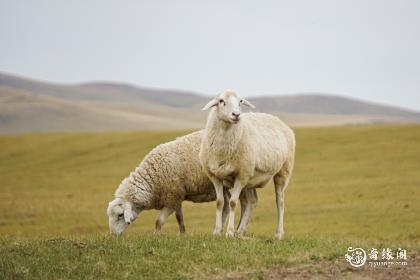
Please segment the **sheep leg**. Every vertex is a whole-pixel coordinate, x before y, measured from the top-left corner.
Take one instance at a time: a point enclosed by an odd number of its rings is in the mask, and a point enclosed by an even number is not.
[[[231,192],[231,197],[229,201],[229,218],[226,235],[228,237],[233,237],[234,235],[234,227],[235,209],[239,199],[240,194],[243,188],[243,184],[238,180],[236,178],[233,189]]]
[[[222,182],[218,179],[214,177],[209,178],[212,182],[214,186],[216,194],[216,207],[217,205],[216,216],[215,227],[213,233],[213,235],[220,235],[223,229],[223,215],[224,201],[223,186]]]
[[[241,217],[238,228],[236,232],[237,237],[238,236],[242,236],[246,231],[253,210],[256,206],[258,201],[257,193],[255,188],[251,189],[247,189],[243,190],[240,196],[241,207],[242,207],[243,212],[241,212]],[[241,206],[244,205],[244,207]]]
[[[155,233],[160,233],[161,229],[165,222],[168,216],[172,214],[174,211],[175,210],[166,207],[162,209],[159,216],[156,221],[155,228]]]
[[[239,197],[241,208],[241,212],[240,219],[238,224],[237,231],[242,223],[244,214],[246,210],[248,203],[247,197],[246,196],[245,191],[242,191]]]
[[[278,221],[275,236],[276,238],[280,239],[283,237],[284,233],[283,219],[284,213],[284,192],[288,184],[290,176],[289,177],[290,172],[287,170],[282,170],[274,176],[274,183],[276,196],[276,200],[278,217]]]
[[[222,228],[224,227],[227,216],[229,209],[229,204],[230,194],[227,188],[224,188],[223,193],[224,191],[224,203],[222,215]]]
[[[182,206],[181,206],[175,211],[175,215],[179,226],[179,230],[181,234],[185,233],[185,228],[183,216],[182,210]]]

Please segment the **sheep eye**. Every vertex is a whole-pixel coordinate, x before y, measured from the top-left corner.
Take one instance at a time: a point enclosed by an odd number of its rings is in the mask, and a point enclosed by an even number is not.
[[[222,98],[221,100],[220,98],[219,103],[225,105],[226,104],[224,100]]]
[[[118,218],[122,218],[124,216],[123,212],[122,214],[120,214],[119,213]]]

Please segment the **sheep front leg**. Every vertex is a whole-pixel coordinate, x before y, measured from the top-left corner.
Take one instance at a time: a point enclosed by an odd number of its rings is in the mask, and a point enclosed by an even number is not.
[[[175,213],[177,221],[179,226],[179,230],[181,234],[185,233],[185,227],[183,218],[182,207],[180,206],[176,211]]]
[[[156,221],[155,228],[155,233],[160,233],[161,229],[165,222],[168,216],[172,214],[174,211],[175,210],[165,207],[161,210],[159,217]]]
[[[220,235],[223,229],[223,215],[224,201],[223,186],[222,181],[214,177],[210,178],[214,186],[216,194],[216,205],[217,207],[216,212],[216,216],[215,227],[213,233],[213,235]]]
[[[234,235],[234,224],[235,212],[236,204],[237,206],[239,200],[239,196],[243,188],[244,184],[243,184],[237,179],[236,178],[233,189],[231,192],[231,197],[229,201],[229,218],[226,235],[228,237],[233,237]]]

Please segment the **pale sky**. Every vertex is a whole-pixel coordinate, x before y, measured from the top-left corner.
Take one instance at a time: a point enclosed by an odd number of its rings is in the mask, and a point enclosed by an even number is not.
[[[389,0],[273,1],[159,1],[104,1],[60,1],[0,0],[0,71],[48,81],[69,83],[99,80],[126,82],[141,86],[190,90],[205,94],[213,95],[226,88],[234,89],[244,96],[253,96],[304,93],[324,93],[335,94],[420,110],[420,1]]]

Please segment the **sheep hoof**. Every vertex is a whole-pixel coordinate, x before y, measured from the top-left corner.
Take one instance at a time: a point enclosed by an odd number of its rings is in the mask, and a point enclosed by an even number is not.
[[[234,237],[234,231],[230,230],[229,229],[226,233],[226,237]]]
[[[222,231],[219,229],[214,229],[213,234],[215,236],[220,236]]]
[[[275,236],[276,239],[281,240],[283,238],[284,234],[284,232],[279,232],[281,233],[276,233]]]

